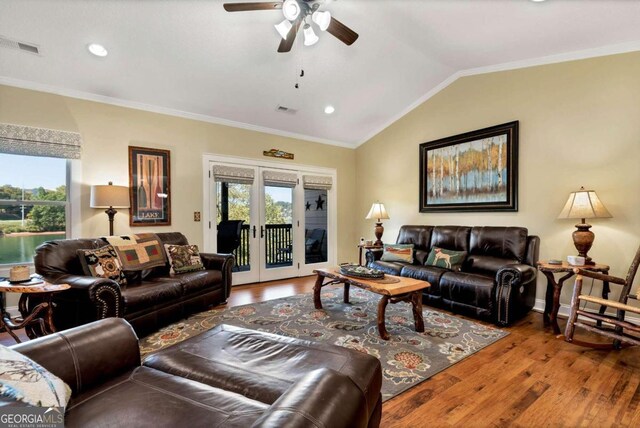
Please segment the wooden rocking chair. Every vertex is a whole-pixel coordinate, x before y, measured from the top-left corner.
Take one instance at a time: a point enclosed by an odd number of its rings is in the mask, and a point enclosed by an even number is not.
[[[584,270],[578,268],[574,269],[576,277],[571,304],[571,310],[565,333],[565,340],[575,344],[597,348],[620,348],[622,344],[640,345],[640,324],[632,323],[625,319],[625,314],[629,312],[640,315],[640,307],[627,304],[629,299],[639,300],[638,293],[632,295],[631,290],[636,273],[640,263],[640,247],[638,249],[625,279]],[[582,294],[583,277],[586,277],[621,285],[620,297],[618,301],[612,301],[602,298]],[[605,336],[614,339],[613,344],[598,344],[574,340],[574,331],[576,326]],[[599,313],[580,308],[581,302],[589,302],[617,310],[616,316]],[[595,324],[584,322],[578,316],[595,320]]]

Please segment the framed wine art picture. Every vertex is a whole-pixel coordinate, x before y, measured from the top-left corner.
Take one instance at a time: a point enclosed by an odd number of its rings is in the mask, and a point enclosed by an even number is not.
[[[141,147],[129,146],[129,169],[130,191],[130,226],[171,225],[171,202],[170,179],[170,151]]]

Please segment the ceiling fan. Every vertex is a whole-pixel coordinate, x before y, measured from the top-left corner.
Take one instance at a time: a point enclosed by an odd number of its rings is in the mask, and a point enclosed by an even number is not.
[[[224,3],[224,9],[229,12],[235,12],[261,10],[281,10],[285,18],[281,23],[274,26],[283,39],[278,48],[278,52],[290,52],[299,29],[302,25],[304,37],[304,45],[309,46],[315,44],[319,39],[313,30],[311,22],[315,23],[321,31],[326,31],[347,45],[353,44],[358,39],[358,34],[333,17],[328,11],[320,11],[320,2],[316,0],[285,0],[281,1],[238,3]]]

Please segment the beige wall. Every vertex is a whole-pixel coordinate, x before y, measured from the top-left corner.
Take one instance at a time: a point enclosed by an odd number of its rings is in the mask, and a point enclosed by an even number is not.
[[[121,234],[143,230],[184,232],[190,242],[203,245],[202,223],[193,222],[193,211],[203,211],[202,168],[202,155],[208,153],[274,160],[262,157],[262,151],[276,148],[296,154],[294,163],[336,168],[338,177],[338,261],[348,260],[354,257],[355,227],[355,213],[352,202],[355,197],[355,151],[311,142],[126,108],[5,86],[0,86],[0,122],[81,132],[83,140],[81,171],[81,236],[90,237],[108,234],[107,219],[103,211],[89,208],[89,190],[91,184],[105,184],[111,180],[115,184],[128,185],[128,146],[133,145],[169,149],[171,153],[172,221],[171,227],[129,228],[129,215],[120,213],[115,216],[115,232]],[[280,161],[290,166],[292,161]]]
[[[596,190],[602,201],[613,215],[612,219],[595,219],[591,222],[596,238],[590,254],[596,261],[610,264],[613,274],[624,275],[640,241],[640,52],[467,77],[460,79],[412,111],[357,149],[356,163],[358,194],[356,214],[359,221],[359,235],[373,236],[373,222],[361,220],[376,199],[384,203],[392,219],[385,221],[385,241],[394,241],[402,224],[507,225],[526,226],[531,233],[541,236],[541,258],[563,258],[576,252],[571,239],[574,221],[556,219],[570,193],[582,186]],[[421,143],[514,120],[520,120],[519,191],[519,211],[514,213],[418,213],[419,173],[418,147]],[[539,278],[538,298],[543,298],[544,282]],[[568,302],[569,287],[565,288],[562,302]]]

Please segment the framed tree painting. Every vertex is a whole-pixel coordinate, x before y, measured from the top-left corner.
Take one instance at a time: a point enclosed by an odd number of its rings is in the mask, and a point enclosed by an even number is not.
[[[171,225],[170,161],[170,151],[140,147],[129,146],[130,215],[130,226]]]
[[[518,121],[499,125],[421,144],[419,149],[420,169],[420,212],[448,212],[517,211],[518,183]]]

